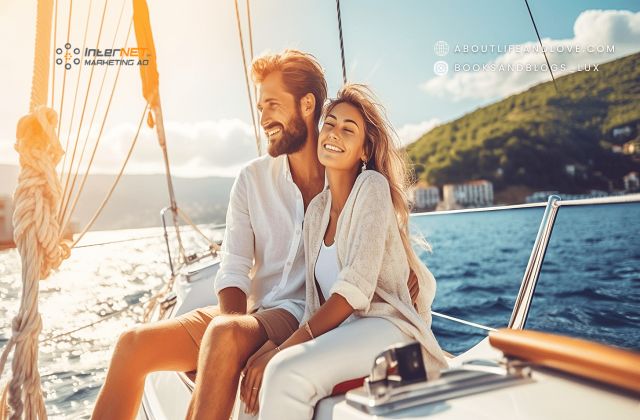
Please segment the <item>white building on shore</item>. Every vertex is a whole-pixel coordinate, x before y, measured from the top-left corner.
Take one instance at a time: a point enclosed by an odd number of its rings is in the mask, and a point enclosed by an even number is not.
[[[639,173],[634,171],[632,171],[623,177],[624,187],[625,185],[625,190],[629,192],[634,191],[640,190],[640,180]]]
[[[13,229],[12,218],[13,208],[11,196],[4,195],[0,197],[0,244],[7,244],[13,242]]]
[[[446,184],[443,188],[443,207],[446,209],[452,209],[468,207],[481,207],[493,205],[494,196],[493,193],[493,184],[486,180],[475,180],[459,184]]]
[[[419,183],[412,189],[410,194],[412,195],[411,199],[414,204],[414,208],[418,210],[423,210],[435,208],[440,200],[440,195],[438,187],[434,186],[430,186],[424,183]]]

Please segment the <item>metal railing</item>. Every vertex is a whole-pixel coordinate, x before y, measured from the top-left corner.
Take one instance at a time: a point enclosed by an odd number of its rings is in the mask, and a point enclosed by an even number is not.
[[[545,210],[523,278],[518,295],[516,299],[508,327],[514,329],[523,329],[524,327],[539,277],[540,271],[552,232],[558,210],[560,206],[560,197],[554,195],[550,195]]]

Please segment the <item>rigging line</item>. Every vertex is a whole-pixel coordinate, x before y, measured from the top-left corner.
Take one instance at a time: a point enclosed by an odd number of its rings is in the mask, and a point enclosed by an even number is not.
[[[84,65],[84,60],[81,60],[77,78],[75,91],[68,130],[66,142],[65,151],[62,168],[61,169],[61,175],[65,177],[65,167],[67,159],[69,142],[73,125],[75,115],[75,111],[80,82]],[[77,145],[77,139],[76,142],[73,146],[73,152],[66,176],[66,181],[63,190],[60,202],[60,206],[58,212],[58,219],[61,219],[61,214],[67,192],[69,179],[72,165],[73,165],[73,159],[75,156]],[[93,0],[90,0],[85,25],[85,30],[83,38],[82,49],[84,50],[86,43]],[[66,42],[70,45],[69,41]]]
[[[78,192],[74,198],[74,201],[70,211],[67,216],[67,219],[60,225],[64,228],[60,231],[64,232],[72,217],[86,182],[100,142],[106,123],[107,118],[109,114],[112,102],[119,77],[120,71],[122,67],[118,66],[109,99],[99,132],[89,161],[87,167],[87,169],[83,176]],[[133,23],[133,18],[131,20],[125,41],[125,46],[127,46]]]
[[[488,331],[496,331],[496,329],[491,327],[486,326],[469,321],[443,314],[432,310],[431,313],[436,316],[466,325],[476,328],[481,329]]]
[[[107,74],[111,66],[106,66],[97,96],[90,121],[83,144],[76,170],[74,173],[69,194],[69,200],[71,200],[71,195],[75,188],[76,182],[84,156],[85,152],[93,126],[106,80]],[[116,28],[113,36],[112,47],[115,45],[119,28],[120,27],[126,1],[123,1]],[[81,195],[82,189],[79,189],[75,195],[74,200],[74,204],[68,214],[66,219],[70,219],[75,208],[75,205]],[[92,161],[87,166],[85,174],[87,176],[90,170]],[[105,112],[103,122],[107,115]],[[99,137],[96,141],[96,145],[99,141]],[[119,69],[122,66],[118,66]]]
[[[67,175],[67,184],[68,184],[73,170],[73,166],[75,159],[75,155],[76,149],[80,136],[85,113],[89,98],[91,86],[95,69],[95,66],[91,66],[89,78],[86,90],[81,114],[77,132],[74,144],[74,148],[68,174]],[[67,211],[75,186],[75,180],[77,177],[77,172],[79,171],[81,162],[79,161],[75,170],[74,181],[69,189],[66,190],[67,186],[65,184],[65,190],[69,193],[62,197],[65,202],[63,211],[58,220],[61,221],[63,220]],[[107,0],[105,0],[100,26],[96,43],[96,48],[98,48],[104,25],[107,8]],[[87,139],[89,134],[88,132]]]
[[[336,0],[337,15],[338,21],[339,37],[341,54],[341,58],[343,78],[343,83],[346,84],[347,82],[347,77],[345,59],[344,49],[343,36],[342,24],[341,19],[341,15],[340,0]]]
[[[539,32],[528,3],[528,0],[524,0],[530,17],[531,21],[533,25],[540,45],[549,71],[557,94],[559,90],[551,67],[545,50],[544,49]]]
[[[47,343],[47,342],[56,340],[63,337],[68,336],[79,331],[89,328],[95,325],[110,319],[115,316],[129,311],[140,305],[142,303],[147,303],[146,302],[139,302],[129,305],[122,309],[112,312],[97,320],[89,324],[87,324],[77,328],[39,341],[39,344]]]
[[[47,342],[56,340],[63,337],[68,336],[79,331],[89,328],[112,318],[117,315],[128,312],[137,307],[148,303],[152,300],[160,296],[164,292],[161,292],[151,296],[149,299],[129,304],[125,307],[121,309],[111,312],[108,314],[95,321],[90,323],[68,331],[44,339],[39,341],[39,345]]]
[[[191,220],[185,212],[178,208],[178,213],[181,218],[187,223],[203,238],[207,241],[210,248],[218,251],[221,247],[213,241],[199,229],[197,225]]]
[[[53,60],[52,58],[53,67],[52,71],[51,96],[51,109],[55,108],[55,85],[56,65],[55,61],[57,45],[57,28],[58,12],[58,8],[59,0],[55,0],[54,28],[53,35],[53,45],[52,52]]]
[[[61,99],[58,123],[57,131],[58,137],[60,133],[62,119],[64,108],[64,100],[66,88],[66,79],[67,73],[66,68],[63,74],[63,81],[61,95]],[[71,22],[72,12],[72,6],[73,0],[70,0],[68,23],[67,32],[66,43],[69,43],[70,35]],[[63,176],[66,159],[69,139],[67,138],[66,144],[64,149],[63,162],[61,168],[61,177]]]
[[[249,40],[250,50],[250,59],[253,64],[254,54],[252,30],[252,24],[250,8],[250,0],[246,0],[247,19],[248,23]],[[255,107],[257,106],[257,87],[254,82],[253,87],[253,101],[252,106]],[[258,129],[258,135],[260,135],[260,131]],[[256,124],[259,122],[257,120]]]
[[[77,239],[76,238],[70,248],[74,248],[77,244],[92,226],[106,205],[116,187],[124,172],[124,170],[132,154],[141,130],[146,114],[150,106],[146,103],[140,119],[137,131],[132,141],[130,148],[117,176],[106,196],[91,219],[80,234]]]
[[[120,243],[130,242],[135,241],[149,239],[161,239],[164,235],[148,235],[150,236],[145,236],[118,240],[101,242],[99,243],[94,243],[83,245],[79,245],[75,246],[75,249],[86,248],[98,246],[102,246]]]
[[[258,131],[252,98],[251,97],[251,89],[249,80],[248,71],[246,60],[246,55],[244,47],[244,42],[243,38],[238,4],[238,0],[234,0],[235,8],[237,25],[241,50],[243,67],[244,69],[245,79],[249,101],[251,115],[258,154],[262,156],[262,149],[259,136]]]

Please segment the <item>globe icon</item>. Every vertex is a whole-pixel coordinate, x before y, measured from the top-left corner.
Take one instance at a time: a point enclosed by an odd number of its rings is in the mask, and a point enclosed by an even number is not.
[[[449,46],[447,42],[443,41],[437,41],[434,45],[434,51],[436,55],[441,57],[447,55],[449,51]]]

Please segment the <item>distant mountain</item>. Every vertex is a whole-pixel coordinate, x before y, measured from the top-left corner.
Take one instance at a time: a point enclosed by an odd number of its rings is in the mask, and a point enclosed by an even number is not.
[[[637,136],[640,122],[640,52],[599,66],[599,71],[582,71],[557,78],[559,93],[555,91],[552,82],[543,83],[493,104],[476,110],[456,120],[434,128],[408,147],[408,154],[415,166],[418,177],[431,184],[439,185],[477,179],[486,179],[492,181],[496,190],[517,189],[561,190],[566,193],[595,189],[622,188],[622,177],[632,170],[639,170],[640,163],[631,156],[622,154],[621,139],[613,136],[614,128],[625,127],[624,132]]]
[[[124,175],[116,188],[109,202],[94,225],[93,230],[106,230],[161,226],[159,213],[162,208],[169,205],[168,192],[165,175]],[[173,177],[173,183],[178,204],[195,223],[223,223],[224,220],[233,178],[217,177],[195,178],[181,178]],[[90,175],[78,203],[73,220],[80,227],[84,226],[94,214],[114,180],[115,175]],[[0,165],[0,195],[12,195],[17,184],[18,167],[11,165]]]

